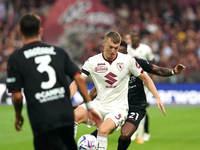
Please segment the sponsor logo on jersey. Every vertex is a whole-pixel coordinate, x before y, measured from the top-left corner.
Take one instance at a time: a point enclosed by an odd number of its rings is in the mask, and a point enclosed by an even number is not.
[[[136,85],[132,85],[134,86],[129,86],[128,89],[131,89],[136,87]]]
[[[105,66],[98,66],[95,68],[95,72],[100,73],[104,73],[109,69]]]
[[[109,85],[110,83],[110,86],[106,86],[106,88],[114,88],[117,86],[112,86],[117,80],[113,78],[117,77],[118,76],[110,72],[105,76],[103,76],[109,80],[105,80],[105,83],[106,81]]]
[[[56,49],[52,46],[50,47],[36,47],[32,49],[27,49],[29,50],[24,51],[24,55],[26,59],[28,59],[32,57],[34,57],[40,55],[56,55],[56,52],[54,50]]]
[[[39,100],[40,103],[42,103],[55,100],[62,98],[64,98],[65,94],[65,88],[63,87],[58,87],[60,88],[55,88],[50,90],[39,92],[35,94],[35,98],[38,100]]]
[[[131,75],[130,79],[129,80],[129,84],[135,82],[136,78],[134,75]]]
[[[119,70],[121,70],[119,71],[123,70],[124,66],[124,63],[118,63],[116,64],[118,69]]]
[[[97,66],[105,65],[105,63],[98,63]]]
[[[106,65],[105,63],[98,63],[97,66]]]
[[[7,78],[6,81],[7,83],[11,83],[16,82],[16,78],[14,77],[10,77],[12,78]]]

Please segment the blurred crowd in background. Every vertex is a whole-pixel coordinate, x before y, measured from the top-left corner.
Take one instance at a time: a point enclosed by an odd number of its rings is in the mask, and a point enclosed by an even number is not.
[[[29,1],[21,0],[0,0],[0,82],[5,82],[6,76],[6,71],[7,61],[11,53],[22,46],[23,45],[22,40],[18,32],[18,22],[20,17],[24,14],[28,12],[30,12],[37,13],[41,18],[42,23],[40,24],[42,25],[48,15],[49,9],[53,3],[55,1],[53,0],[27,0]]]
[[[159,0],[101,0],[107,7],[111,9],[116,16],[116,23],[111,28],[111,29],[119,32],[124,40],[128,43],[131,43],[127,38],[127,34],[134,30],[140,31],[141,35],[141,42],[150,46],[155,56],[155,64],[163,67],[174,68],[177,63],[182,63],[187,67],[186,71],[177,76],[165,78],[161,77],[151,76],[155,83],[200,83],[200,3],[193,3],[185,5],[181,5],[178,0],[167,0],[163,1]],[[22,40],[18,33],[18,28],[17,23],[20,16],[28,12],[32,12],[36,13],[41,17],[42,21],[41,26],[45,21],[45,19],[48,15],[51,6],[57,0],[31,0],[27,1],[21,0],[0,0],[0,82],[5,82],[6,74],[6,65],[9,55],[15,50],[22,46]],[[89,41],[81,55],[80,64],[81,64],[91,56],[92,56],[103,51],[102,41],[105,33],[97,35]]]

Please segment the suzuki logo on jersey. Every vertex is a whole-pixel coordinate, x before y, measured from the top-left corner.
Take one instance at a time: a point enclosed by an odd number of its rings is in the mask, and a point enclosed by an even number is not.
[[[119,70],[121,71],[124,67],[124,63],[118,63],[116,64],[118,69]]]
[[[113,78],[117,77],[118,76],[114,74],[110,72],[105,76],[103,76],[109,80],[105,80],[105,82],[106,82],[111,85],[111,86],[106,86],[106,88],[114,88],[117,86],[112,86],[117,80]]]

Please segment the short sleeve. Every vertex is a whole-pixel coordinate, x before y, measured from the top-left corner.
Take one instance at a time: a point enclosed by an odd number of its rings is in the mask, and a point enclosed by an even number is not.
[[[132,57],[130,60],[130,65],[129,63],[130,67],[129,65],[131,73],[135,76],[138,77],[141,73],[145,72],[144,71],[140,65],[139,65],[135,59],[135,58]]]
[[[22,85],[23,87],[23,82],[22,77],[20,73],[19,69],[13,55],[10,55],[7,65],[7,77],[6,82],[7,88],[9,93],[13,93],[19,91],[21,91]]]
[[[152,71],[153,65],[154,64],[152,64],[147,61],[143,59],[137,58],[135,58],[138,63],[143,69],[145,71],[149,73]]]
[[[85,76],[89,76],[91,71],[91,67],[89,59],[86,61],[85,62],[82,68],[82,75]]]

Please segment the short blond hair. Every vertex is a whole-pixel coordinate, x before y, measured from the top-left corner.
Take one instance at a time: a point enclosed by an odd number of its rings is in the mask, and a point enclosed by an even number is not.
[[[110,31],[106,33],[104,40],[107,42],[109,38],[110,38],[112,42],[116,44],[121,42],[121,37],[119,33],[115,31]]]

